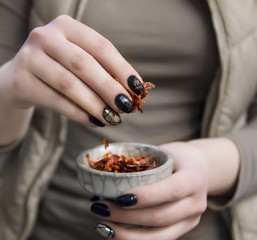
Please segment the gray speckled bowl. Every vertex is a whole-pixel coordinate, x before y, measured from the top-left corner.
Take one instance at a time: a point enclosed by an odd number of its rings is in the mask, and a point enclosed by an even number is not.
[[[93,195],[97,195],[102,198],[113,199],[120,195],[125,191],[129,189],[137,186],[151,184],[167,177],[172,174],[174,161],[172,155],[168,152],[155,146],[138,143],[113,143],[106,149],[103,145],[84,151],[79,155],[76,162],[79,182],[82,188]],[[127,173],[120,173],[106,172],[90,168],[85,154],[89,154],[94,161],[100,160],[107,151],[111,151],[113,154],[124,155],[130,157],[137,157],[141,155],[145,157],[152,156],[156,162],[156,168],[149,170],[139,172]]]

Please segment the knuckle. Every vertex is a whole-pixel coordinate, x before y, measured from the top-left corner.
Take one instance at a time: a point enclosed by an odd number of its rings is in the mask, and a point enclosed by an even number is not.
[[[35,43],[39,42],[43,42],[47,36],[47,34],[45,34],[45,27],[37,27],[33,29],[30,33],[28,39],[28,41]]]
[[[20,69],[22,65],[23,66],[24,66],[28,64],[28,62],[31,58],[33,51],[32,47],[30,45],[26,44],[21,48],[21,49],[17,55],[17,58],[19,63]]]
[[[95,51],[97,51],[99,53],[109,53],[113,51],[115,49],[113,45],[109,40],[104,37],[100,35],[96,38],[95,43]]]
[[[70,64],[72,68],[76,70],[81,71],[86,68],[84,67],[87,65],[86,61],[87,63],[87,59],[82,54],[78,54],[76,55],[70,59]]]
[[[57,17],[53,20],[52,21],[51,23],[54,24],[61,26],[64,26],[65,25],[72,20],[72,17],[68,15],[64,14],[62,15],[61,15]]]
[[[67,92],[70,88],[72,88],[73,85],[75,81],[75,78],[69,74],[61,72],[58,77],[56,81],[57,81],[57,88],[63,92]]]

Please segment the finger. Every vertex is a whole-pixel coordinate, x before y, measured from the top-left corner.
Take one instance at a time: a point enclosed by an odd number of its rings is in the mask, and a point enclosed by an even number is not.
[[[177,239],[178,238],[198,225],[200,218],[193,217],[185,220],[171,226],[147,228],[137,227],[134,228],[130,227],[128,228],[124,226],[110,222],[103,222],[96,226],[96,231],[102,236],[108,239],[131,240],[139,239],[142,240],[154,240],[158,239],[167,240]]]
[[[123,195],[125,199],[127,194],[131,194],[135,195],[137,199],[137,203],[130,208],[143,208],[151,206],[157,206],[163,203],[173,201],[177,201],[181,199],[185,198],[196,192],[203,187],[202,182],[201,175],[197,176],[193,175],[190,171],[185,170],[181,170],[172,174],[171,176],[155,183],[149,185],[141,186],[134,188],[129,190],[119,197],[118,197],[116,202],[119,204],[119,201],[123,201]]]
[[[118,113],[112,111],[113,115],[113,119],[117,119],[117,121],[113,122],[106,118],[105,119],[103,114],[106,108],[106,103],[93,91],[83,82],[76,76],[70,72],[57,62],[43,53],[41,52],[36,53],[37,57],[31,64],[31,70],[35,76],[44,81],[48,85],[67,97],[71,101],[99,120],[101,122],[105,124],[112,123],[114,122],[115,124],[120,123],[120,119]]]
[[[54,58],[66,68],[76,75],[80,79],[86,83],[92,90],[100,96],[103,101],[115,111],[131,113],[134,109],[134,106],[132,102],[131,98],[129,94],[123,86],[118,82],[114,80],[112,76],[97,62],[95,58],[82,49],[76,45],[68,41],[63,36],[59,34],[51,44],[46,44],[45,49],[48,55]]]
[[[143,81],[137,72],[122,56],[109,40],[108,40],[94,30],[87,26],[69,17],[65,16],[57,19],[52,24],[62,28],[67,39],[75,44],[79,46],[95,58],[106,70],[108,72],[119,79],[121,83],[126,89],[133,88],[133,84],[129,86],[128,83],[128,76],[135,76],[141,82]],[[142,87],[142,85],[139,86]]]
[[[171,225],[184,220],[193,216],[197,216],[201,215],[204,211],[206,207],[206,201],[189,197],[180,201],[169,203],[164,204],[150,208],[134,209],[119,208],[113,203],[105,201],[98,202],[93,204],[91,208],[92,212],[101,216],[108,218],[108,220],[121,223],[132,224],[147,226],[164,226]]]
[[[100,124],[97,125],[91,122],[90,121],[90,115],[84,110],[77,105],[70,101],[64,96],[50,87],[41,80],[29,73],[26,79],[26,84],[22,85],[25,89],[19,92],[24,96],[18,96],[20,97],[28,102],[32,102],[34,104],[44,106],[53,109],[58,112],[73,120],[86,125],[94,127],[96,126],[100,126]]]

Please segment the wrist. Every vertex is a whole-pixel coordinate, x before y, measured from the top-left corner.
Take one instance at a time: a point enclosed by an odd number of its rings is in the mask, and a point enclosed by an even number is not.
[[[12,69],[13,62],[9,61],[0,67],[0,94],[1,106],[10,109],[22,111],[27,111],[25,110],[31,111],[32,108],[33,110],[34,104],[20,98],[19,95],[19,90],[18,88],[16,83],[15,85],[15,79],[14,74],[15,70]]]
[[[211,138],[209,139],[202,139],[190,141],[189,143],[198,149],[202,155],[206,162],[208,171],[208,194],[214,196],[226,195],[230,195],[233,191],[237,182],[237,180],[240,168],[240,159],[238,150],[236,146],[230,139],[226,138]]]
[[[0,134],[0,146],[5,146],[10,144],[23,137],[27,130],[32,116],[34,111],[34,107],[32,104],[28,105],[29,104],[25,105],[15,97],[12,80],[11,74],[11,62],[8,62],[0,68]]]

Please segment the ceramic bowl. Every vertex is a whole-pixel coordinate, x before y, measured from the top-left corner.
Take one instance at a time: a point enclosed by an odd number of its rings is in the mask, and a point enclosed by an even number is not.
[[[79,183],[83,189],[93,195],[97,195],[102,198],[110,199],[114,199],[128,189],[138,186],[151,184],[172,175],[174,161],[172,155],[167,151],[155,146],[138,143],[114,143],[109,145],[107,149],[102,145],[96,147],[82,152],[78,157],[76,163]],[[124,155],[130,157],[137,157],[141,155],[144,157],[152,156],[156,163],[156,167],[153,169],[139,172],[125,173],[106,172],[94,169],[89,166],[86,156],[88,153],[93,161],[95,161],[102,159],[103,155],[110,150],[113,154]]]

